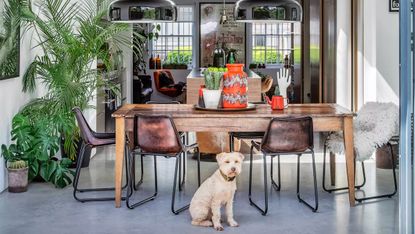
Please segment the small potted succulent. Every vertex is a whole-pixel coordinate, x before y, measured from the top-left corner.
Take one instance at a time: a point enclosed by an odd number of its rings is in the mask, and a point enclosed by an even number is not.
[[[224,68],[208,68],[203,72],[205,81],[205,87],[203,90],[203,96],[206,109],[207,108],[218,108],[222,93],[221,82],[222,84],[223,75],[226,71],[226,69]]]
[[[8,171],[8,191],[12,193],[19,193],[27,191],[28,183],[28,172],[29,170],[27,161],[24,160],[20,150],[16,145],[12,144],[8,149],[4,144],[2,147],[2,155],[5,158]]]

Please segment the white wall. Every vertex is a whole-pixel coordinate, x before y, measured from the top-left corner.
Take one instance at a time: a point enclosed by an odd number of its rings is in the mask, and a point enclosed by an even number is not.
[[[336,86],[336,99],[338,104],[344,107],[351,109],[352,104],[351,101],[351,89],[352,91],[351,82],[351,44],[352,40],[351,33],[351,4],[350,0],[344,0],[340,1],[337,1],[337,53],[336,57],[337,61],[336,77],[337,75]]]
[[[11,122],[13,117],[20,109],[24,105],[31,99],[37,96],[38,92],[31,94],[26,94],[22,92],[22,77],[28,66],[33,59],[35,55],[35,51],[31,50],[32,45],[30,41],[31,35],[27,32],[24,36],[24,40],[21,40],[20,55],[20,76],[16,78],[4,80],[0,80],[0,100],[2,100],[2,107],[0,111],[0,144],[10,144],[10,138]],[[7,179],[6,170],[4,166],[4,159],[0,157],[0,192],[7,188]]]
[[[366,0],[364,3],[364,46],[363,50],[364,58],[364,81],[364,92],[363,96],[364,102],[374,101],[399,103],[399,13],[389,13],[389,5],[388,1]]]

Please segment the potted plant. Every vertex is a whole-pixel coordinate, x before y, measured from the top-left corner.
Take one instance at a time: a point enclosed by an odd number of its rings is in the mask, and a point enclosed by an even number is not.
[[[43,102],[38,102],[34,101],[22,109],[12,120],[12,125],[11,138],[13,143],[8,146],[2,145],[2,154],[8,162],[24,160],[27,164],[28,168],[28,177],[29,181],[38,180],[49,182],[53,184],[57,187],[62,188],[70,184],[72,181],[71,175],[75,174],[69,168],[72,161],[66,158],[59,159],[55,156],[59,149],[60,141],[59,134],[53,133],[57,131],[54,126],[55,121],[52,121],[53,116],[47,114],[47,106],[42,106]]]
[[[81,4],[76,1],[66,0],[41,0],[37,3],[42,10],[38,13],[34,13],[31,8],[31,3],[24,1],[21,5],[21,18],[24,23],[25,31],[33,31],[35,35],[33,38],[38,38],[33,46],[42,50],[29,66],[23,77],[23,92],[32,92],[36,90],[36,85],[41,83],[45,90],[45,95],[32,104],[44,106],[48,116],[53,131],[50,131],[53,137],[62,138],[65,151],[71,160],[75,161],[78,149],[79,130],[71,109],[76,106],[84,110],[92,107],[90,103],[95,98],[96,90],[102,87],[108,88],[117,93],[121,92],[102,76],[94,65],[98,58],[108,70],[113,70],[110,53],[101,49],[107,45],[110,51],[119,51],[120,46],[132,46],[129,34],[124,32],[130,32],[130,26],[126,24],[113,24],[104,20],[108,11],[108,1],[102,0],[87,0]],[[134,53],[143,53],[143,45],[147,38],[133,30],[134,38],[141,42],[134,41]],[[47,128],[42,130],[46,132]]]
[[[8,171],[8,191],[12,193],[19,193],[27,191],[28,183],[28,166],[27,161],[23,160],[24,155],[20,146],[13,144],[8,147],[8,148],[4,145],[2,145],[2,156],[5,158]]]
[[[223,76],[227,69],[223,68],[208,68],[203,72],[205,81],[205,87],[203,90],[203,96],[206,109],[207,108],[218,108],[219,103],[221,98],[222,91],[221,87],[221,83]]]

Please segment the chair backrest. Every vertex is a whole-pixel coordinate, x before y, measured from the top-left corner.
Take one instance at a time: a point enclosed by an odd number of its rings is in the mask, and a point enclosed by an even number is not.
[[[158,70],[154,72],[154,80],[156,89],[159,91],[162,87],[160,87],[160,77],[161,73],[166,73],[168,76],[173,82],[174,84],[174,79],[171,72],[167,70]]]
[[[286,118],[276,118],[272,119],[264,136],[262,143],[262,149],[269,153],[296,153],[303,152],[309,149],[313,149],[313,125],[311,117],[288,117]]]
[[[85,144],[91,144],[91,143],[95,137],[93,132],[86,120],[80,108],[78,107],[76,107],[72,109],[72,112],[74,112],[78,125],[78,126],[80,129],[81,137]]]
[[[135,118],[135,146],[141,150],[146,153],[153,153],[174,155],[179,153],[183,150],[183,146],[180,140],[180,138],[173,121],[170,116],[154,115],[137,115]]]

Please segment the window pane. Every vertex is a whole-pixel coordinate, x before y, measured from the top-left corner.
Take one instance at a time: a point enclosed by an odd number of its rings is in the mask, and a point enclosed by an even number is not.
[[[160,55],[161,59],[166,63],[185,64],[192,65],[193,45],[193,7],[189,6],[178,6],[178,18],[177,22],[171,23],[160,23],[161,29],[159,33],[159,39],[153,42],[151,50],[155,56]]]
[[[270,24],[258,23],[254,23],[252,29],[253,40],[252,63],[279,64],[283,64],[286,55],[294,56],[290,54],[295,50],[292,47],[292,40],[299,40],[295,37],[293,32],[294,28],[294,24],[288,23]],[[300,34],[302,29],[298,27],[295,29],[296,33]],[[301,40],[300,36],[297,37]]]

